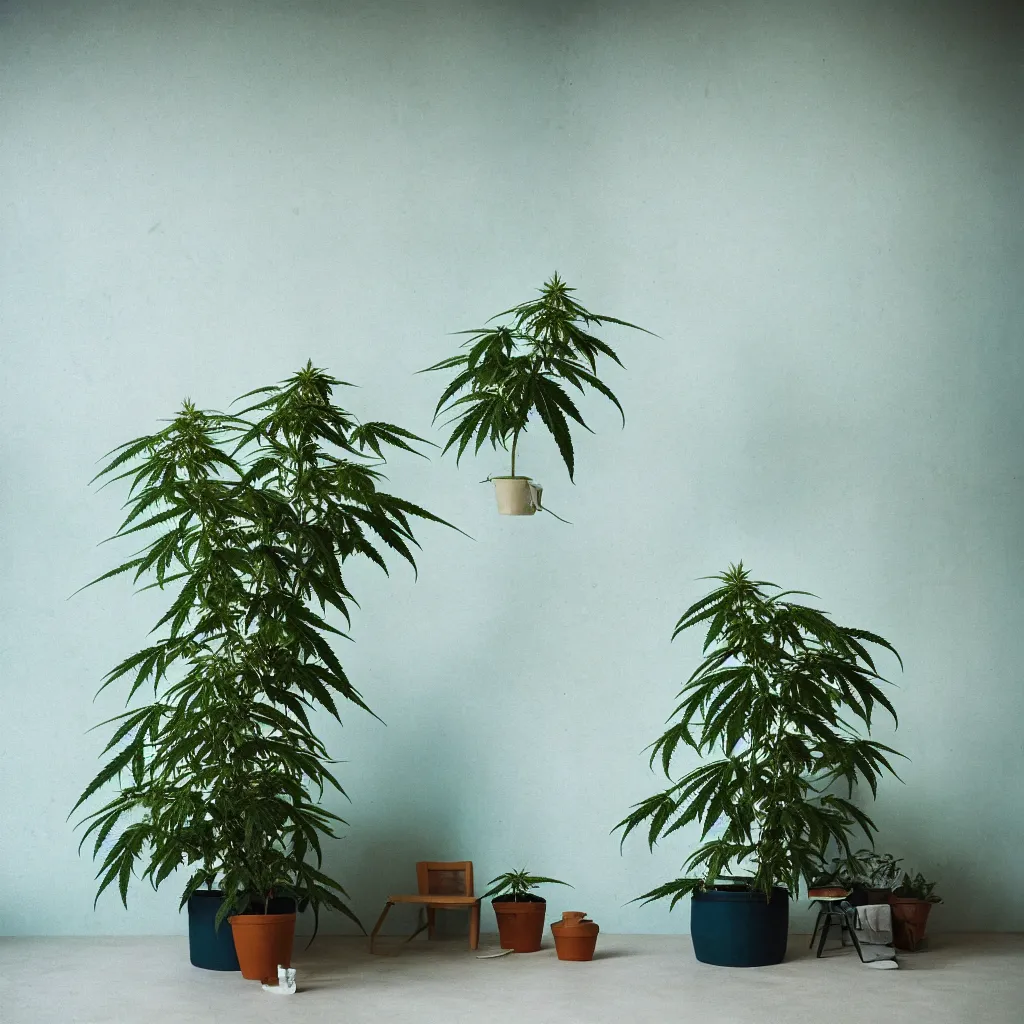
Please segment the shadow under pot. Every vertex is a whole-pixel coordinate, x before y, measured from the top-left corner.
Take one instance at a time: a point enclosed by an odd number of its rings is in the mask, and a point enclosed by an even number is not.
[[[243,978],[270,984],[277,984],[279,966],[290,967],[293,948],[296,920],[295,901],[289,898],[272,898],[267,905],[251,904],[251,911],[229,917],[239,964]]]
[[[225,919],[219,928],[215,927],[216,917],[223,903],[223,894],[220,890],[204,889],[194,893],[188,900],[189,955],[191,964],[198,968],[217,971],[236,971],[240,969],[236,953],[232,928]]]
[[[542,898],[529,894],[517,898],[496,896],[491,902],[496,918],[501,949],[511,949],[517,953],[535,952],[541,949],[546,911],[546,901]]]
[[[756,967],[781,963],[786,955],[788,933],[789,893],[785,888],[775,887],[769,900],[763,892],[738,885],[722,885],[702,891],[694,891],[691,895],[691,937],[696,959],[707,964],[731,967]]]

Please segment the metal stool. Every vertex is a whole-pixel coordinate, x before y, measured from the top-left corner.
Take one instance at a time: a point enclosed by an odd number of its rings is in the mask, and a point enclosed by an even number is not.
[[[808,948],[812,948],[820,926],[821,932],[816,957],[822,957],[829,930],[834,922],[840,925],[840,939],[844,946],[844,935],[848,932],[860,960],[865,962],[862,950],[851,919],[856,909],[847,901],[848,894],[843,896],[827,897],[814,897],[812,901],[820,906]]]

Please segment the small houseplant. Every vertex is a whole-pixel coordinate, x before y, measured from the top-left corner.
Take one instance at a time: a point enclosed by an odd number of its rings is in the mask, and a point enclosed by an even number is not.
[[[191,871],[182,902],[189,905],[192,962],[201,967],[231,967],[230,932],[214,924],[257,903],[271,871],[275,893],[287,888],[316,912],[323,904],[350,915],[340,885],[304,865],[307,852],[320,857],[320,836],[330,836],[332,819],[308,798],[312,789],[341,788],[327,769],[327,754],[310,727],[310,713],[319,706],[340,720],[339,699],[367,708],[328,641],[343,631],[326,618],[329,611],[346,622],[352,598],[341,569],[350,557],[367,558],[386,569],[383,545],[413,564],[413,518],[444,522],[425,510],[379,488],[383,446],[411,450],[417,436],[388,423],[360,423],[332,400],[340,381],[309,364],[286,381],[242,396],[256,402],[237,414],[200,411],[189,401],[162,431],[135,439],[117,449],[98,477],[130,481],[127,515],[116,536],[145,535],[149,541],[140,553],[93,582],[127,573],[174,596],[154,629],[163,635],[110,670],[101,689],[125,679],[129,709],[115,717],[105,765],[83,792],[76,809],[110,783],[121,782],[119,794],[87,818],[84,840],[93,838],[93,856],[101,858],[98,896],[116,880],[124,905],[134,869],[156,888],[180,867]],[[137,696],[152,687],[153,701],[138,707]]]
[[[936,884],[925,879],[919,871],[912,877],[909,872],[904,872],[902,880],[889,896],[889,902],[892,915],[893,941],[897,948],[912,951],[918,950],[923,943],[928,919],[932,906],[944,902],[934,892]]]
[[[835,624],[825,613],[789,599],[799,592],[780,592],[774,584],[754,580],[740,563],[714,578],[721,585],[686,609],[672,636],[705,625],[704,658],[685,684],[667,730],[653,745],[651,763],[658,759],[672,785],[638,804],[618,826],[623,838],[646,823],[649,846],[693,822],[701,824],[700,845],[685,863],[686,874],[636,898],[646,902],[670,897],[672,908],[685,896],[691,896],[691,935],[698,960],[725,966],[755,966],[781,962],[786,952],[789,897],[798,897],[802,881],[820,875],[830,842],[849,857],[851,833],[860,828],[870,839],[875,824],[851,799],[854,785],[864,780],[874,794],[881,774],[894,771],[887,757],[893,748],[858,735],[852,721],[869,730],[876,705],[895,716],[866,643],[897,653],[885,639],[869,632]],[[672,759],[681,745],[704,755],[717,750],[720,756],[673,781]],[[847,796],[830,791],[838,782],[847,785]]]
[[[517,305],[491,319],[508,318],[508,323],[464,332],[470,336],[463,346],[467,351],[443,360],[422,371],[455,370],[455,374],[438,401],[434,417],[450,412],[453,428],[443,451],[455,448],[458,462],[471,443],[476,453],[486,443],[510,452],[510,475],[488,477],[494,481],[499,512],[508,515],[532,515],[540,506],[540,488],[527,476],[517,474],[518,445],[534,414],[553,437],[572,481],[575,467],[569,420],[589,430],[567,388],[584,393],[589,387],[615,404],[625,424],[623,408],[609,386],[598,376],[598,361],[602,356],[622,365],[614,349],[590,332],[609,323],[640,330],[644,329],[617,318],[590,312],[572,298],[573,290],[555,274],[540,290],[540,298]]]
[[[814,882],[815,887],[830,886],[840,887],[850,892],[849,901],[852,905],[881,904],[888,902],[889,895],[900,876],[900,859],[868,849],[861,849],[850,855],[834,857],[828,866]]]
[[[483,898],[492,898],[492,904],[496,917],[501,948],[513,950],[518,953],[535,952],[541,948],[547,901],[531,892],[541,884],[569,885],[559,880],[543,876],[532,876],[525,868],[518,871],[510,871],[493,878]]]

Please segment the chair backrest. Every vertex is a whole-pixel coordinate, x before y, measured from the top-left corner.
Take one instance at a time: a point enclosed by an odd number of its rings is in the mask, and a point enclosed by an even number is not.
[[[473,896],[473,865],[469,860],[460,862],[420,862],[416,863],[418,891],[419,895],[452,895]]]

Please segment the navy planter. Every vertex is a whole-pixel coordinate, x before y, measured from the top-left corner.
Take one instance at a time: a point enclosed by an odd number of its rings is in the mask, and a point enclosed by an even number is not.
[[[193,966],[209,970],[224,971],[240,971],[236,954],[232,930],[228,921],[224,920],[219,929],[215,929],[215,918],[222,904],[223,894],[218,890],[201,890],[192,895],[188,902],[190,960]]]
[[[721,887],[691,894],[691,937],[696,958],[703,963],[732,967],[751,967],[773,965],[783,961],[787,948],[789,896],[787,889],[776,887],[769,902],[763,892],[753,892],[743,886],[721,886]]]

